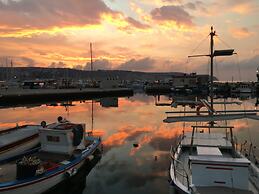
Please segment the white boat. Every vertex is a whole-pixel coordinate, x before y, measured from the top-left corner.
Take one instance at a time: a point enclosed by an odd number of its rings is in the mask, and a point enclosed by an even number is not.
[[[237,89],[239,92],[240,93],[252,93],[252,90],[251,85],[250,85],[247,83],[240,83]]]
[[[257,111],[255,110],[245,110],[247,111],[237,110],[228,111],[226,110],[217,112],[213,107],[214,104],[213,99],[213,58],[216,56],[225,56],[232,55],[234,50],[213,50],[213,38],[216,34],[211,27],[211,53],[208,55],[197,55],[193,57],[202,56],[209,56],[211,60],[210,103],[205,100],[200,100],[203,106],[207,108],[207,111],[184,111],[184,114],[189,113],[196,113],[196,115],[186,116],[188,115],[168,117],[163,122],[178,122],[176,121],[193,122],[197,121],[204,122],[209,122],[209,125],[197,126],[192,126],[192,132],[186,133],[183,132],[175,149],[172,147],[170,152],[171,156],[171,163],[169,172],[170,176],[170,183],[179,191],[186,194],[227,194],[231,193],[240,194],[259,194],[259,168],[239,152],[234,139],[232,126],[222,126],[216,125],[215,121],[223,121],[231,119],[249,118],[258,120]],[[224,134],[218,133],[219,129],[225,129]],[[200,115],[201,112],[209,114],[207,115]],[[180,113],[176,111],[175,113]]]
[[[0,166],[0,194],[25,194],[30,193],[39,194],[44,192],[66,179],[76,174],[87,158],[92,156],[100,146],[101,142],[100,138],[90,137],[89,138],[85,136],[84,124],[76,124],[68,122],[61,122],[39,128],[39,132],[41,147],[39,151],[34,153],[24,155],[20,160],[10,162]]]
[[[39,146],[39,136],[38,131],[41,126],[39,125],[24,125],[22,126],[18,126],[16,127],[3,130],[0,131],[0,161],[3,161],[7,159],[23,153],[35,147]]]
[[[233,136],[224,135],[211,130],[225,129],[227,128],[232,132],[232,126],[216,126],[212,127],[200,126],[193,126],[193,132],[183,134],[176,149],[171,148],[170,182],[178,190],[184,193],[189,194],[199,193],[202,194],[216,193],[225,194],[229,193],[242,194],[255,194],[259,192],[259,169],[254,165],[245,157],[239,152],[238,152],[234,143]],[[205,133],[204,130],[210,130],[211,132]]]

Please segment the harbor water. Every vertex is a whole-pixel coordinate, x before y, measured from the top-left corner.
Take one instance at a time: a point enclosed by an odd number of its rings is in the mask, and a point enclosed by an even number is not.
[[[155,106],[160,103],[170,103],[172,98],[184,99],[184,96],[177,97],[161,96],[149,96],[145,94],[136,94],[131,97],[123,97],[119,98],[113,97],[83,101],[63,102],[55,102],[48,104],[33,104],[20,107],[1,107],[0,112],[1,117],[0,124],[0,130],[18,125],[29,124],[39,124],[43,120],[48,123],[55,122],[57,117],[61,116],[75,123],[85,123],[87,131],[91,131],[94,135],[101,136],[103,144],[103,152],[102,157],[91,170],[86,170],[85,179],[82,181],[73,181],[73,186],[76,190],[76,193],[91,194],[115,194],[119,193],[130,194],[142,194],[172,193],[171,187],[168,181],[168,171],[170,163],[170,157],[169,152],[171,145],[175,145],[177,136],[184,131],[191,131],[191,126],[196,123],[174,123],[168,124],[162,122],[166,117],[166,111],[189,109],[192,110],[189,106],[173,108],[169,106]],[[238,143],[251,142],[257,147],[259,146],[259,138],[258,121],[243,119],[238,120],[228,121],[228,125],[234,126],[234,134]],[[215,101],[242,101],[243,105],[227,105],[227,109],[252,109],[256,108],[258,102],[256,98],[247,97],[240,97],[223,99],[219,98]],[[58,190],[66,192],[65,185],[62,185]],[[224,105],[217,105],[216,109],[224,109]],[[82,175],[77,179],[82,180]],[[78,187],[74,186],[78,183]]]

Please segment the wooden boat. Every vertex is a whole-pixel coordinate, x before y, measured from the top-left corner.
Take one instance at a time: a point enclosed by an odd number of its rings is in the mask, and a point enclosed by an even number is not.
[[[25,152],[28,150],[33,148],[39,146],[39,136],[38,131],[41,126],[39,125],[22,125],[24,126],[19,126],[12,128],[7,129],[0,131],[0,162],[17,155]]]
[[[39,134],[41,146],[39,151],[33,151],[29,154],[24,155],[18,160],[7,163],[0,166],[0,192],[3,194],[17,194],[15,193],[23,194],[32,193],[36,194],[45,192],[65,179],[76,174],[78,169],[82,166],[85,160],[93,154],[100,146],[101,142],[100,138],[90,137],[86,137],[85,134],[84,125],[71,123],[66,121],[52,124],[47,126],[44,126],[39,129]]]
[[[259,194],[259,168],[239,152],[234,139],[232,126],[222,126],[216,125],[215,121],[223,121],[233,119],[237,119],[246,118],[258,120],[257,111],[255,110],[248,110],[244,111],[238,110],[226,111],[228,110],[220,111],[214,110],[213,105],[215,104],[213,100],[213,58],[216,56],[225,56],[232,55],[234,51],[233,49],[227,50],[214,50],[213,46],[214,44],[213,38],[216,34],[212,26],[210,35],[211,39],[211,53],[208,55],[196,55],[191,57],[208,56],[211,58],[210,103],[203,99],[199,101],[208,110],[204,112],[209,115],[200,115],[201,111],[184,111],[184,116],[178,116],[168,117],[163,121],[168,123],[180,121],[189,122],[209,122],[209,125],[199,126],[192,126],[192,133],[183,133],[180,138],[175,150],[172,146],[170,153],[171,155],[171,163],[169,172],[170,176],[170,183],[179,191],[186,194],[214,194],[218,193],[223,194],[233,193],[238,194]],[[225,129],[225,134],[216,133],[221,129]],[[189,116],[185,115],[187,113],[196,113],[196,115]],[[176,111],[172,113],[180,113]]]

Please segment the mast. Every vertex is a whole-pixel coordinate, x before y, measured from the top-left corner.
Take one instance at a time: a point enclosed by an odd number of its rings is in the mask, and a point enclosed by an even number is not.
[[[93,60],[92,57],[93,59],[92,48],[92,43],[90,43],[90,48],[91,62],[91,71],[93,71]]]
[[[93,133],[94,123],[94,102],[92,98],[91,107],[91,133]],[[91,73],[93,70],[93,60],[92,47],[92,43],[90,43],[90,50],[91,64]],[[91,81],[93,85],[93,75],[91,75]]]
[[[213,104],[213,76],[214,78],[213,63],[214,57],[221,56],[230,56],[234,54],[234,49],[220,50],[214,50],[214,36],[216,36],[216,32],[214,30],[213,26],[211,26],[211,31],[209,35],[210,37],[210,54],[206,54],[192,55],[187,57],[204,57],[202,56],[210,57],[210,70],[211,68],[210,75],[210,81],[209,94],[211,102],[210,103],[210,110],[213,110],[208,113],[212,116],[214,111]]]
[[[210,57],[211,61],[210,59],[211,62],[210,67],[211,65],[210,70],[211,68],[210,83],[210,90],[211,108],[213,110],[213,76],[214,78],[213,73],[214,75],[213,71],[213,67],[214,51],[214,37],[216,34],[214,30],[213,32],[213,26],[211,26],[210,39]],[[210,113],[213,115],[213,111]]]

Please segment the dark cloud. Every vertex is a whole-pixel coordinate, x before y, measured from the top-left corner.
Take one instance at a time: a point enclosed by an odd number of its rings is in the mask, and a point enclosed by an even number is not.
[[[181,3],[183,1],[181,0],[162,0],[162,2],[167,3]]]
[[[118,67],[118,69],[123,70],[141,71],[149,71],[153,69],[155,64],[155,60],[148,57],[147,58],[139,59],[141,60],[132,59],[122,64]]]
[[[76,65],[72,68],[79,70],[83,70],[84,69],[83,65]]]
[[[142,130],[144,131],[136,131],[131,134],[129,134],[131,135],[127,137],[126,140],[129,141],[134,141],[135,140],[140,136],[146,133],[150,133],[149,132]]]
[[[140,22],[131,17],[129,17],[125,20],[134,27],[137,28],[141,29],[145,29],[150,28],[150,26],[145,24],[143,24]]]
[[[13,67],[18,67],[25,66],[32,67],[38,64],[32,59],[27,57],[23,57],[9,56],[2,56],[0,59],[0,64],[4,66],[8,66],[10,67],[12,62]]]
[[[193,2],[189,2],[183,5],[184,8],[194,11],[197,11],[206,13],[208,12],[206,7],[208,7],[201,1],[195,1]]]
[[[196,4],[191,2],[190,2],[184,5],[186,6],[184,7],[194,10],[196,9]]]
[[[8,0],[6,4],[0,1],[0,23],[15,27],[24,28],[47,28],[56,26],[61,27],[71,25],[78,25],[99,24],[101,21],[101,15],[104,13],[117,14],[105,5],[103,1],[99,0],[54,0],[56,1],[50,0],[26,0],[20,1]]]
[[[130,17],[125,17],[122,12],[115,11],[111,9],[101,0],[36,0],[24,0],[20,1],[10,0],[5,1],[7,2],[0,1],[0,25],[5,26],[5,28],[1,28],[0,32],[4,34],[11,33],[15,33],[18,31],[26,30],[43,29],[50,29],[56,27],[78,26],[97,25],[102,23],[103,15],[108,14],[114,18],[118,18],[124,20],[128,23],[125,30],[130,30],[138,28],[143,29],[147,28],[150,26],[141,23],[138,21]]]
[[[214,74],[219,80],[226,81],[231,81],[233,77],[234,82],[235,81],[241,81],[239,80],[248,81],[255,81],[256,79],[256,71],[259,66],[259,54],[251,58],[238,61],[238,56],[228,57],[218,57],[214,63]],[[203,63],[202,65],[198,66],[194,66],[196,72],[204,72],[204,69],[208,69],[208,64]]]
[[[52,68],[66,68],[67,66],[68,65],[62,62],[53,62],[47,67]]]
[[[93,64],[93,69],[96,70],[107,70],[112,69],[112,64],[106,59],[98,59],[94,61]],[[91,64],[89,61],[84,68],[86,70],[91,70]]]
[[[164,21],[172,21],[176,22],[177,25],[184,25],[191,26],[193,25],[192,18],[188,12],[184,10],[185,9],[181,6],[178,6],[171,5],[167,6],[163,6],[160,8],[156,8],[151,11],[151,15],[153,19],[154,20],[163,22]]]
[[[117,193],[115,192],[111,192],[114,188],[118,188],[122,186],[127,189],[124,191],[127,193],[132,193],[133,190],[138,193],[138,189],[147,188],[144,186],[151,184],[153,185],[151,190],[147,193],[155,193],[163,191],[166,191],[166,186],[165,189],[153,184],[156,180],[165,180],[160,182],[167,184],[167,177],[160,174],[164,174],[168,168],[169,164],[168,153],[165,154],[161,154],[159,158],[159,163],[155,161],[145,158],[141,159],[142,161],[138,167],[144,170],[146,172],[141,171],[137,168],[134,168],[135,165],[136,164],[129,159],[121,160],[118,158],[110,158],[107,160],[100,163],[98,169],[97,176],[101,173],[102,177],[103,183],[105,182],[106,187],[108,186],[110,193]],[[95,187],[92,184],[91,187]],[[106,158],[109,156],[107,154]],[[102,193],[107,193],[103,191]]]
[[[149,145],[153,147],[155,149],[161,151],[167,151],[169,150],[171,145],[172,145],[173,140],[170,138],[167,139],[162,137],[154,137],[156,138],[152,138],[152,139],[149,143]]]

